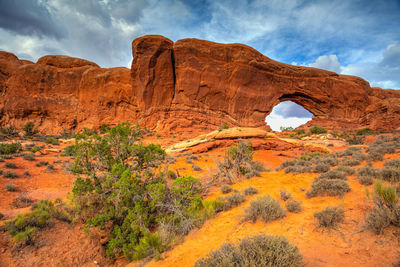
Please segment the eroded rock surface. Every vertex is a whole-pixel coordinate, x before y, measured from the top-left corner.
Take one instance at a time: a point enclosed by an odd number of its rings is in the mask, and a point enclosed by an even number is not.
[[[331,128],[350,128],[369,127],[373,129],[395,129],[400,127],[400,93],[395,90],[383,90],[379,88],[371,88],[368,82],[360,78],[308,67],[294,66],[275,61],[263,55],[252,48],[241,44],[221,44],[195,39],[185,39],[174,42],[162,36],[150,35],[135,39],[132,43],[133,60],[131,70],[124,68],[101,68],[91,61],[64,56],[47,56],[40,58],[36,64],[22,60],[7,52],[0,52],[0,87],[2,97],[0,101],[1,121],[2,126],[12,124],[18,128],[28,121],[34,121],[42,132],[54,133],[72,129],[79,130],[85,127],[96,128],[104,123],[113,124],[123,121],[138,122],[142,125],[163,132],[186,131],[197,135],[199,131],[214,129],[224,122],[231,126],[258,127],[265,126],[265,118],[272,110],[274,106],[283,101],[290,100],[302,106],[314,114],[314,119],[306,125],[319,125]]]

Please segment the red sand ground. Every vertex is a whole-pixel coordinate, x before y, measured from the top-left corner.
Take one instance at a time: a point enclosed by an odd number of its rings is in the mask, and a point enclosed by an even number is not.
[[[308,190],[315,174],[307,174],[295,175],[272,171],[263,173],[261,177],[244,180],[231,187],[241,190],[251,185],[259,190],[258,194],[247,198],[245,203],[229,211],[223,212],[208,221],[199,229],[193,230],[181,243],[171,250],[163,254],[163,260],[143,263],[147,266],[192,266],[197,259],[218,248],[225,242],[236,242],[240,238],[260,233],[285,236],[294,244],[298,246],[304,257],[304,263],[308,266],[392,266],[400,261],[400,229],[392,227],[386,229],[384,235],[376,235],[372,232],[362,230],[366,213],[371,206],[371,200],[367,199],[365,187],[359,184],[353,176],[349,177],[349,183],[352,189],[344,198],[322,197],[307,199],[303,190]],[[113,264],[105,257],[99,234],[86,235],[80,224],[72,225],[56,221],[55,226],[41,231],[34,246],[19,248],[11,244],[7,233],[0,233],[0,266],[90,266],[127,265],[123,258]],[[36,167],[35,163],[42,159],[51,162],[60,159],[65,161],[69,157],[61,157],[59,153],[52,152],[32,162],[26,161],[20,157],[8,160],[17,164],[19,178],[11,180],[0,177],[0,211],[10,218],[27,209],[15,209],[11,203],[23,191],[36,200],[48,198],[66,197],[71,188],[74,177],[63,170],[61,164],[55,164],[56,172],[46,172],[46,167]],[[252,200],[262,195],[270,195],[277,200],[283,188],[292,194],[293,198],[302,202],[304,210],[298,214],[288,213],[285,218],[271,223],[255,222],[241,222],[244,215],[244,210]],[[169,169],[178,169],[180,174],[197,176],[204,182],[209,180],[211,171],[215,168],[215,160],[223,156],[224,148],[219,148],[203,154],[192,162],[201,167],[201,171],[192,171],[192,163],[185,163],[185,157],[179,157],[176,163],[170,165]],[[313,216],[314,212],[321,210],[329,205],[342,205],[346,211],[345,223],[335,230],[325,230],[316,228]],[[284,160],[291,159],[292,151],[278,151],[264,150],[255,152],[255,159],[263,162],[266,168],[273,170]],[[11,181],[21,190],[15,193],[6,192],[4,185]],[[206,198],[213,199],[221,195],[218,187],[212,187]],[[27,168],[33,177],[25,178],[22,174]],[[391,155],[387,158],[399,157],[399,155]],[[131,263],[130,267],[141,263]],[[333,148],[341,150],[346,147]],[[0,163],[2,170],[4,163]],[[383,163],[376,163],[377,167]],[[369,187],[370,193],[373,187]]]

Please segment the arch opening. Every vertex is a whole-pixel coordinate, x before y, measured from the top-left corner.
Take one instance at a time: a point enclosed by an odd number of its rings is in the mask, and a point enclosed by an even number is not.
[[[286,128],[290,127],[294,129],[306,123],[311,120],[314,114],[309,111],[300,105],[294,102],[288,100],[281,102],[273,108],[271,113],[265,118],[265,122],[270,126],[273,131],[281,131]]]

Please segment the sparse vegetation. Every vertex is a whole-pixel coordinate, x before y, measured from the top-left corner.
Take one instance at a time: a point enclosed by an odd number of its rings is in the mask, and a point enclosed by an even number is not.
[[[59,141],[56,139],[52,137],[48,137],[45,141],[46,144],[57,145],[59,145]]]
[[[221,131],[225,129],[229,129],[229,128],[228,124],[224,122],[223,124],[219,126],[218,131]]]
[[[33,136],[37,134],[38,132],[38,131],[35,127],[34,123],[32,122],[28,122],[24,125],[23,129],[25,133],[25,136]]]
[[[285,190],[281,190],[280,192],[280,196],[281,200],[286,201],[290,199],[291,198],[291,194]]]
[[[390,225],[394,225],[400,228],[400,207],[398,203],[398,198],[395,187],[391,186],[384,186],[379,180],[375,185],[374,207],[370,213],[368,213],[365,223],[365,228],[373,231],[377,234],[383,233],[384,229]]]
[[[298,248],[290,244],[284,237],[274,236],[256,235],[258,236],[249,237],[242,239],[237,245],[231,244],[223,244],[221,248],[218,250],[210,252],[207,256],[196,261],[194,265],[196,267],[214,267],[237,266],[271,267],[277,266],[284,267],[294,267],[301,266],[302,262],[302,256],[299,251]]]
[[[250,202],[250,207],[246,210],[245,221],[250,220],[254,222],[258,219],[260,219],[265,222],[269,222],[284,217],[286,213],[281,207],[279,201],[275,200],[270,196],[262,196]]]
[[[245,201],[246,199],[244,195],[239,192],[234,192],[231,194],[223,197],[219,197],[217,200],[223,203],[222,209],[226,211],[231,209],[239,205]]]
[[[384,162],[383,167],[381,173],[383,179],[389,182],[396,183],[396,182],[400,182],[400,159],[394,159]]]
[[[321,211],[317,212],[314,213],[314,217],[317,221],[318,225],[316,226],[321,227],[335,228],[338,224],[343,222],[345,217],[345,210],[341,207],[340,206],[334,207],[328,206],[328,207]]]
[[[3,175],[5,178],[14,179],[18,177],[17,173],[14,171],[7,171],[3,172]]]
[[[317,126],[313,126],[313,127],[309,129],[310,134],[322,134],[327,133],[327,129],[326,129],[322,127]]]
[[[8,192],[15,192],[17,191],[17,187],[12,183],[7,183],[5,187]]]
[[[7,155],[14,154],[18,152],[22,151],[22,147],[20,143],[18,142],[14,143],[0,143],[0,154],[3,155]]]
[[[15,169],[17,168],[17,165],[15,163],[11,162],[6,162],[4,166],[6,167],[4,168]]]
[[[357,170],[357,178],[360,184],[365,185],[372,185],[373,183],[373,179],[382,177],[381,176],[381,172],[380,170],[369,165],[367,165]]]
[[[227,194],[231,192],[232,192],[232,188],[231,187],[227,185],[222,185],[224,186],[221,186],[220,190],[223,194]]]
[[[285,205],[287,210],[288,211],[294,213],[298,213],[302,211],[301,203],[300,202],[293,199],[291,199],[287,201]]]
[[[46,166],[50,163],[47,161],[39,161],[39,162],[34,165],[38,167]]]
[[[251,187],[248,187],[243,190],[243,194],[247,196],[248,195],[253,195],[258,193],[258,191],[255,187],[249,186]]]
[[[225,154],[224,161],[220,162],[217,162],[217,165],[221,174],[226,177],[229,183],[233,183],[243,176],[247,178],[250,178],[254,176],[260,176],[261,172],[266,171],[262,164],[253,160],[253,152],[251,143],[247,142],[239,141],[237,146],[233,146],[228,149]]]
[[[311,185],[311,190],[307,191],[306,196],[310,198],[312,197],[321,196],[343,196],[343,195],[351,190],[347,182],[343,180],[339,179],[315,179]]]
[[[32,153],[27,153],[29,154],[24,154],[23,159],[24,157],[24,160],[30,161],[34,161],[36,158],[34,154]]]
[[[24,171],[24,176],[27,177],[31,177],[31,175],[29,171],[27,170]]]
[[[102,124],[99,129],[100,133],[100,134],[104,134],[110,130],[110,126],[107,124]]]
[[[202,170],[201,167],[195,164],[193,164],[192,167],[193,170],[196,171],[201,171]]]
[[[364,128],[360,129],[356,131],[356,135],[369,135],[374,134],[374,131],[369,128]]]

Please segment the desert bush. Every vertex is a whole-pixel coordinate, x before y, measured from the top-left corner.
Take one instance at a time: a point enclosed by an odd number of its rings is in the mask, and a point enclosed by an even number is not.
[[[15,163],[11,162],[6,162],[4,166],[6,167],[4,168],[14,169],[18,168],[17,167]]]
[[[293,199],[291,199],[287,201],[285,205],[287,210],[290,212],[294,213],[298,213],[302,211],[301,203],[300,202]]]
[[[14,126],[10,125],[8,127],[4,128],[0,128],[0,131],[3,135],[11,137],[16,137],[18,136],[18,132],[16,130]]]
[[[327,133],[327,129],[323,128],[324,127],[315,126],[309,129],[309,130],[311,134],[322,134]]]
[[[30,161],[34,161],[36,159],[34,154],[32,153],[27,153],[29,154],[24,154],[23,159],[24,157],[24,160]]]
[[[342,172],[346,174],[347,175],[351,175],[355,174],[356,171],[355,168],[349,166],[339,165],[338,167],[334,169],[334,170]]]
[[[337,179],[346,180],[347,178],[346,173],[337,169],[332,169],[327,172],[320,174],[317,179]]]
[[[338,223],[342,223],[344,221],[345,215],[345,210],[341,207],[339,206],[335,207],[329,206],[324,209],[324,210],[317,212],[314,213],[314,217],[317,221],[318,223],[318,227],[326,227],[331,228],[336,227]]]
[[[356,136],[357,135],[353,135],[352,137],[346,139],[346,142],[351,145],[359,145],[364,143],[364,138]]]
[[[223,202],[223,210],[226,211],[231,209],[239,205],[245,201],[246,199],[244,195],[243,195],[239,192],[233,192],[232,194],[222,197],[218,197],[220,198],[216,199]]]
[[[368,154],[368,159],[372,161],[383,161],[384,159],[384,154],[380,153],[376,151],[370,151]]]
[[[220,191],[224,194],[230,193],[232,190],[232,188],[231,187],[227,185],[223,185],[222,187],[221,185]]]
[[[18,177],[17,173],[14,171],[5,171],[3,174],[3,175],[5,178],[14,179]]]
[[[373,179],[376,178],[380,178],[381,176],[381,172],[380,170],[369,165],[365,165],[367,166],[364,166],[357,171],[357,178],[360,184],[365,185],[372,185],[373,183]]]
[[[14,154],[18,152],[22,151],[22,147],[20,143],[16,142],[17,143],[0,143],[0,154],[3,155],[7,155]]]
[[[59,145],[59,141],[56,139],[52,137],[48,137],[45,141],[46,144],[57,145]]]
[[[178,176],[174,171],[170,170],[168,170],[167,174],[167,178],[175,180]]]
[[[383,167],[381,172],[382,176],[383,179],[390,182],[400,182],[400,159],[394,159],[384,162]]]
[[[285,160],[287,161],[283,161],[280,165],[279,169],[284,169],[290,166],[294,166],[296,163],[296,161],[291,161]]]
[[[339,179],[315,179],[311,185],[311,189],[310,190],[306,192],[306,196],[310,198],[312,197],[319,196],[343,196],[343,195],[351,190],[347,182],[343,180]]]
[[[251,143],[247,142],[239,141],[237,146],[233,146],[228,149],[225,153],[224,160],[221,162],[217,162],[217,165],[221,174],[226,177],[229,183],[233,183],[241,177],[243,176],[247,178],[250,178],[254,176],[260,176],[261,172],[266,171],[262,164],[253,160],[253,154],[254,154]]]
[[[302,262],[302,256],[299,251],[298,248],[292,245],[283,237],[276,236],[256,235],[256,236],[244,238],[237,245],[233,244],[223,244],[221,248],[215,251],[210,252],[207,256],[196,261],[194,265],[196,267],[214,267],[237,266],[271,267],[277,266],[284,267],[294,267],[301,266]]]
[[[7,191],[11,192],[15,192],[17,191],[17,187],[12,183],[7,183],[5,187]]]
[[[193,170],[196,171],[201,171],[202,170],[201,167],[195,164],[193,164],[192,167]]]
[[[39,162],[34,165],[38,167],[46,166],[50,163],[47,161],[39,161]]]
[[[258,190],[255,188],[251,186],[249,187],[248,187],[243,190],[243,194],[247,196],[248,195],[253,195],[258,193]]]
[[[322,173],[326,172],[330,170],[331,165],[327,163],[320,162],[316,164],[314,168],[314,172],[318,173]]]
[[[281,200],[286,201],[292,197],[290,193],[285,190],[280,190],[280,196]]]
[[[250,220],[254,222],[258,219],[260,219],[265,222],[269,222],[274,220],[279,219],[285,216],[285,211],[281,208],[280,203],[276,200],[269,196],[262,196],[250,202],[250,207],[246,210],[246,214],[244,219],[245,221]]]
[[[392,224],[400,228],[400,208],[398,204],[398,198],[396,193],[396,189],[392,186],[383,186],[380,181],[375,184],[374,206],[372,211],[368,213],[365,222],[365,228],[373,231],[377,234],[382,234],[385,228]]]
[[[46,168],[48,172],[49,170],[50,172],[55,170],[55,168],[53,164],[48,164]]]
[[[24,125],[23,129],[25,133],[25,136],[33,136],[39,132],[37,131],[39,130],[35,129],[35,126],[33,122],[28,122]]]

